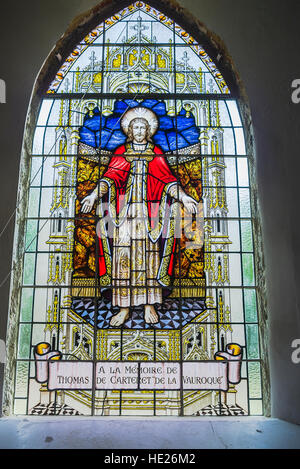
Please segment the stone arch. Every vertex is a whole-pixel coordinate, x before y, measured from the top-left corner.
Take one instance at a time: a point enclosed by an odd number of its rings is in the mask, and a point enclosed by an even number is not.
[[[266,307],[264,297],[265,288],[263,274],[263,260],[259,219],[259,208],[256,195],[255,174],[255,152],[249,107],[244,89],[228,53],[221,40],[215,35],[208,31],[206,27],[198,21],[194,20],[189,13],[173,2],[166,0],[159,1],[153,0],[150,5],[158,9],[163,13],[171,17],[201,43],[212,59],[220,68],[233,96],[238,99],[246,138],[246,144],[249,149],[250,173],[253,196],[251,202],[255,218],[254,241],[257,246],[255,257],[256,265],[259,275],[260,285],[257,286],[261,293],[258,298],[260,302],[259,306],[261,319],[261,331],[265,329],[264,319]],[[29,156],[27,150],[32,143],[34,123],[36,118],[41,97],[53,79],[59,68],[59,64],[63,63],[78,43],[78,39],[83,37],[95,28],[100,22],[117,11],[128,6],[131,2],[120,2],[112,1],[102,3],[93,9],[87,14],[77,18],[56,46],[45,63],[37,79],[33,93],[27,120],[22,155],[22,164],[20,178],[22,190],[19,197],[18,210],[18,219],[16,233],[16,239],[20,239],[19,248],[15,249],[14,258],[15,266],[19,263],[22,255],[24,227],[25,220],[22,216],[22,209],[27,209],[24,194],[28,191],[29,183]],[[13,374],[12,366],[8,365],[7,369],[4,407],[7,413],[11,413],[11,388],[8,383]],[[16,296],[11,300],[10,317],[10,324],[14,323],[18,316],[20,299]],[[268,367],[266,357],[263,353],[263,378],[265,385],[265,393],[268,393]],[[11,331],[8,338],[9,347],[15,357],[16,332]],[[13,292],[17,290],[21,278],[14,274],[12,282]],[[263,350],[267,347],[265,338],[261,343]],[[267,399],[265,399],[265,413],[268,413]],[[263,337],[267,337],[264,332]]]

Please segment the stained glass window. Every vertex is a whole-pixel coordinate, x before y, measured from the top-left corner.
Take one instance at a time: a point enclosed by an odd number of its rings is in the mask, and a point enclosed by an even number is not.
[[[19,415],[170,416],[242,416],[262,414],[261,370],[257,307],[249,162],[239,104],[217,67],[200,44],[170,18],[143,2],[137,2],[107,19],[84,37],[59,70],[40,104],[32,148],[19,328],[14,405],[14,413]]]

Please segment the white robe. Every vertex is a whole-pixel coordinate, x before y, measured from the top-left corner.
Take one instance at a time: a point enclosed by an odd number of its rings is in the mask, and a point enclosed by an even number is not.
[[[132,306],[145,305],[152,305],[156,303],[162,304],[162,289],[157,279],[160,264],[159,243],[153,243],[149,237],[146,226],[147,221],[143,212],[143,174],[145,162],[142,158],[136,161],[136,169],[133,183],[131,200],[129,204],[127,216],[124,222],[115,231],[113,245],[112,277],[113,295],[113,305],[118,306],[123,308]]]

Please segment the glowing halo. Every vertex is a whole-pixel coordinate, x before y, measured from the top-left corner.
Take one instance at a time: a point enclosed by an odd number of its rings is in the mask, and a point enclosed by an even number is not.
[[[155,113],[149,109],[148,109],[144,107],[137,107],[131,109],[127,111],[121,121],[121,125],[122,129],[127,136],[128,132],[128,129],[130,124],[133,119],[139,118],[144,119],[148,122],[150,129],[151,136],[153,136],[156,132],[158,128],[158,119]]]

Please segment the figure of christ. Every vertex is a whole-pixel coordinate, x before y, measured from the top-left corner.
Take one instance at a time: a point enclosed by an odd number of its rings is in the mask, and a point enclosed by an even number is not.
[[[166,199],[179,201],[188,213],[197,213],[197,201],[186,194],[171,171],[160,147],[152,143],[152,137],[157,130],[158,122],[156,115],[150,110],[141,107],[128,110],[121,122],[122,129],[127,136],[127,143],[118,147],[113,156],[107,169],[95,190],[82,200],[82,213],[88,213],[92,210],[95,203],[99,203],[104,196],[113,190],[114,196],[109,203],[114,204],[115,212],[118,222],[114,229],[111,270],[112,276],[112,304],[119,307],[119,312],[113,316],[110,323],[111,327],[118,327],[124,324],[130,317],[130,307],[144,305],[144,319],[147,324],[155,324],[159,322],[159,317],[155,308],[155,304],[161,304],[163,300],[162,295],[162,283],[158,280],[162,262],[159,245],[159,238],[163,233],[156,228],[159,210],[165,211]],[[171,276],[175,248],[169,262],[168,271]]]

